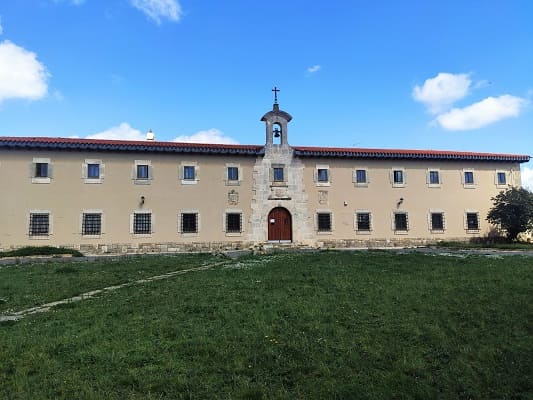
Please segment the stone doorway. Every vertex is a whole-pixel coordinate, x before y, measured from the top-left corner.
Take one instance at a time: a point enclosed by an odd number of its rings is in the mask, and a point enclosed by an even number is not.
[[[268,225],[268,241],[288,242],[292,241],[292,218],[290,212],[286,209],[282,207],[276,207],[270,211],[267,221]]]

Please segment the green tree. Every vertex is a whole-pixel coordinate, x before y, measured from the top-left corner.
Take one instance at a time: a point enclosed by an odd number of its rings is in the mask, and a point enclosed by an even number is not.
[[[494,205],[488,213],[486,220],[495,225],[499,225],[507,234],[507,239],[511,241],[516,241],[517,237],[520,233],[533,230],[533,193],[523,188],[515,188],[513,187],[501,192],[496,196],[491,199]]]

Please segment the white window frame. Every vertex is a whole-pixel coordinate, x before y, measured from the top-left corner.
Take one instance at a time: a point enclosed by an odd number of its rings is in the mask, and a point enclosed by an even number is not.
[[[48,210],[39,210],[33,209],[28,212],[27,216],[27,220],[26,227],[27,227],[26,234],[30,240],[49,240],[53,233],[53,214]],[[48,235],[30,235],[30,230],[31,214],[48,214],[49,218],[48,225]]]
[[[504,189],[508,187],[509,185],[509,181],[510,175],[509,177],[509,172],[504,170],[496,170],[494,176],[494,181],[497,188]],[[505,181],[506,180],[504,184],[499,183],[498,175],[500,174],[503,173],[505,177]]]
[[[241,184],[243,177],[243,173],[241,165],[237,163],[227,163],[225,164],[223,180],[224,180],[226,186],[238,186]],[[237,168],[238,174],[238,179],[236,180],[230,180],[228,176],[228,168]]]
[[[223,214],[222,217],[222,221],[223,231],[225,232],[225,236],[230,237],[238,237],[242,236],[245,230],[244,217],[244,213],[239,209],[226,209]],[[241,228],[240,232],[229,232],[227,231],[226,218],[227,214],[240,214],[240,218]]]
[[[103,183],[105,174],[105,165],[101,159],[85,159],[82,165],[82,178],[85,184],[99,184]],[[89,178],[88,173],[88,169],[89,164],[95,164],[99,165],[99,178]]]
[[[182,185],[194,185],[198,183],[199,181],[199,176],[200,168],[197,161],[184,161],[180,163],[179,170],[179,178],[181,182]],[[194,169],[194,179],[185,179],[185,175],[184,171],[185,167],[193,167]]]
[[[368,168],[357,168],[353,169],[353,175],[352,179],[355,186],[356,187],[368,187],[368,186],[370,182]],[[359,171],[360,170],[365,171],[366,182],[357,182],[357,171]]]
[[[151,161],[152,160],[135,160],[134,163],[132,173],[132,179],[134,182],[134,184],[141,185],[150,185],[152,180],[154,179],[153,167]],[[147,165],[148,167],[148,178],[138,178],[137,175],[137,167],[140,165]]]
[[[314,222],[315,226],[315,231],[317,235],[331,235],[335,232],[334,217],[333,212],[329,209],[316,209],[315,212]],[[318,214],[329,214],[330,216],[330,230],[328,231],[320,231],[318,225]]]
[[[130,215],[130,234],[135,238],[145,238],[152,237],[152,236],[155,231],[155,218],[154,214],[151,209],[147,210],[143,209],[136,209],[138,210],[133,210]],[[134,219],[136,214],[149,214],[151,215],[150,224],[150,233],[146,234],[147,233],[135,233],[134,230]]]
[[[83,209],[80,215],[79,224],[80,233],[83,238],[100,238],[105,232],[105,218],[103,210],[99,209]],[[100,214],[101,218],[100,223],[100,234],[94,235],[87,235],[83,233],[83,218],[84,214]]]
[[[195,237],[199,236],[201,229],[201,217],[200,213],[198,209],[182,209],[177,213],[178,219],[177,223],[178,233],[183,237]],[[195,232],[183,232],[182,225],[182,214],[196,214],[197,216],[196,220],[197,222],[197,231]]]
[[[391,213],[391,227],[395,235],[396,234],[401,235],[405,235],[409,233],[410,227],[409,216],[408,211],[404,210],[396,210]],[[397,214],[405,214],[406,216],[406,230],[398,230],[396,229],[395,216]]]
[[[406,175],[405,168],[399,167],[392,167],[390,171],[390,181],[392,185],[392,187],[398,188],[402,188],[406,186]],[[400,171],[402,172],[403,182],[401,183],[395,183],[394,178],[394,172],[396,171]]]
[[[331,178],[331,171],[329,165],[325,164],[318,164],[315,166],[314,173],[314,181],[317,187],[327,187],[331,186],[332,179]],[[327,180],[325,181],[319,181],[318,171],[320,170],[326,170],[327,176]]]
[[[373,228],[373,220],[371,211],[369,210],[357,209],[359,210],[355,210],[354,215],[354,229],[357,235],[367,235],[372,234]],[[369,230],[359,230],[358,227],[358,217],[357,219],[358,214],[369,214]]]
[[[428,228],[431,233],[442,234],[440,233],[445,233],[446,229],[446,216],[444,210],[438,209],[429,209],[428,214]],[[434,229],[432,225],[432,214],[442,214],[443,229]]]
[[[442,175],[440,169],[434,168],[428,168],[426,178],[428,187],[431,188],[440,188],[442,184]],[[438,183],[431,183],[431,174],[432,172],[436,172],[438,176]]]
[[[463,169],[461,173],[461,180],[463,187],[468,189],[472,189],[476,188],[476,184],[477,180],[475,172],[475,170],[470,168],[466,168],[468,169]],[[465,173],[470,172],[471,171],[473,179],[473,183],[466,183],[465,177]]]
[[[47,184],[51,183],[51,180],[53,176],[53,165],[50,158],[44,158],[34,157],[30,166],[31,170],[31,182],[35,184]],[[36,168],[36,164],[39,163],[48,164],[47,169],[47,177],[39,177],[35,176]]]
[[[470,209],[465,209],[464,214],[464,228],[467,234],[468,233],[478,234],[481,230],[481,225],[480,214],[478,210]],[[467,214],[477,214],[477,218],[478,228],[476,229],[469,229],[468,226]]]

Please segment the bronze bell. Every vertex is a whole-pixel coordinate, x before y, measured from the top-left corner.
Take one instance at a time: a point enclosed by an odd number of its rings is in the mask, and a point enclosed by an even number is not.
[[[279,138],[280,136],[280,130],[277,128],[275,128],[273,132],[274,132],[274,136],[275,138]]]

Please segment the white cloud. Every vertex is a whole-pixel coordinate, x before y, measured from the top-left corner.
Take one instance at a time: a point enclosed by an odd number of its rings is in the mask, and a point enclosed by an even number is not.
[[[182,13],[181,8],[177,0],[131,0],[131,4],[136,8],[141,11],[158,24],[160,24],[162,19],[168,19],[175,22],[179,21]]]
[[[455,108],[445,113],[438,116],[436,120],[441,127],[448,130],[468,130],[477,129],[504,119],[518,116],[528,102],[526,99],[509,95],[503,95],[498,97],[489,97],[481,101],[463,108]]]
[[[530,191],[533,191],[533,168],[523,167],[521,172],[521,176],[522,186]]]
[[[126,122],[123,122],[119,125],[111,128],[104,131],[89,135],[85,138],[92,139],[101,139],[124,140],[145,140],[145,135],[138,130],[133,128]]]
[[[441,72],[436,77],[427,79],[422,86],[415,85],[412,94],[414,99],[419,102],[423,103],[432,114],[437,114],[444,111],[456,101],[461,99],[468,95],[470,87],[472,82],[468,74],[454,74]]]
[[[308,76],[312,75],[312,74],[316,73],[321,70],[321,66],[317,64],[307,68],[307,72]]]
[[[14,44],[9,41],[0,42],[0,103],[6,99],[17,98],[21,98],[33,100],[39,99],[45,96],[48,90],[47,81],[50,75],[47,71],[45,65],[38,61],[36,54]]]
[[[203,143],[208,143],[231,144],[238,144],[238,142],[232,138],[223,134],[220,130],[214,128],[208,129],[210,130],[201,131],[189,136],[185,135],[181,135],[177,137],[172,141],[176,142]]]

